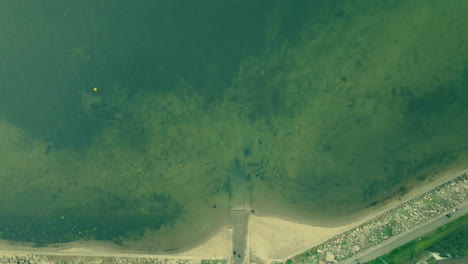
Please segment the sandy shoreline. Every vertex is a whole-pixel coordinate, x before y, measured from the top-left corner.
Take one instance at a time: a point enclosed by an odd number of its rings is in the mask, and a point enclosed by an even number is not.
[[[228,226],[225,226],[209,239],[201,244],[190,249],[179,253],[167,254],[122,253],[122,250],[107,242],[91,241],[79,241],[68,243],[61,245],[53,245],[43,248],[22,245],[19,243],[0,240],[0,255],[11,256],[15,255],[19,256],[24,255],[48,255],[71,256],[76,256],[129,257],[136,257],[156,259],[162,258],[173,259],[192,259],[196,260],[207,259],[225,259],[230,257],[231,243],[230,230]]]
[[[283,259],[302,252],[329,239],[334,236],[339,234],[352,227],[353,223],[334,228],[313,226],[272,217],[261,217],[255,216],[250,218],[250,245],[251,255],[264,260],[270,260]]]
[[[429,181],[412,190],[400,198],[396,198],[378,207],[368,209],[350,217],[346,221],[342,220],[330,221],[330,226],[325,226],[299,219],[278,215],[268,215],[256,214],[251,216],[249,223],[249,236],[250,254],[253,259],[257,258],[267,262],[274,260],[284,259],[293,256],[320,244],[335,236],[340,234],[398,205],[416,197],[460,175],[468,172],[468,168],[458,168],[446,172],[435,177],[434,181]],[[171,254],[142,254],[122,253],[122,250],[108,243],[93,241],[80,241],[58,245],[52,245],[46,248],[37,248],[30,246],[23,246],[17,243],[0,240],[0,255],[32,255],[91,256],[137,257],[157,259],[161,258],[174,259],[191,259],[195,260],[208,259],[230,259],[232,252],[231,232],[229,226],[223,226],[216,234],[203,243],[183,252]]]
[[[347,218],[348,221],[342,220],[331,220],[329,225],[319,225],[315,223],[308,222],[304,219],[292,219],[294,218],[279,215],[271,216],[252,216],[250,222],[250,244],[251,254],[265,261],[282,260],[286,259],[301,253],[363,223],[399,205],[423,194],[448,181],[468,172],[468,168],[456,168],[435,176],[435,180],[426,182],[418,187],[412,189],[400,198],[395,198],[377,207],[367,209]]]
[[[296,223],[321,227],[328,228],[332,228],[344,226],[373,218],[377,214],[379,214],[422,194],[460,175],[468,172],[468,167],[464,166],[459,166],[439,174],[435,175],[433,181],[426,180],[416,187],[411,188],[408,192],[401,196],[396,197],[379,204],[379,205],[362,210],[354,214],[346,216],[346,218],[342,218],[322,220],[311,220],[304,217],[294,217],[278,214],[257,212],[256,216],[276,218]]]

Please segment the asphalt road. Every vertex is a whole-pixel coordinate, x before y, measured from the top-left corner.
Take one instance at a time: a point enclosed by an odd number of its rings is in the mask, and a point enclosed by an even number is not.
[[[462,216],[468,213],[468,204],[465,203],[465,205],[459,208],[459,210],[455,212],[450,212],[451,217],[442,216],[437,218],[433,221],[426,223],[407,233],[399,235],[366,251],[351,259],[346,260],[342,263],[348,264],[349,263],[358,263],[354,260],[358,259],[362,263],[370,261],[390,252],[390,251],[422,236]]]
[[[238,210],[232,210],[231,213],[232,240],[233,246],[233,252],[236,253],[232,255],[231,262],[233,264],[242,264],[248,263],[248,259],[245,263],[244,258],[246,254],[247,237],[248,227],[248,222],[250,214],[250,211]]]

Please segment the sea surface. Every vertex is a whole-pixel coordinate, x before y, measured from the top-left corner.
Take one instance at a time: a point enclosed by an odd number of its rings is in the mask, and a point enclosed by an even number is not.
[[[227,223],[230,209],[253,209],[259,214],[305,219],[319,225],[341,220],[404,194],[414,187],[429,181],[445,170],[466,165],[468,158],[468,1],[405,0],[297,0],[293,1],[271,0],[101,0],[6,0],[0,2],[0,239],[25,242],[40,246],[79,240],[109,241],[128,250],[151,252],[180,250],[201,242]]]

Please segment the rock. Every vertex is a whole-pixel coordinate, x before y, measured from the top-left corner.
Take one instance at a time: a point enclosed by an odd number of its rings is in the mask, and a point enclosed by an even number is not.
[[[326,261],[330,261],[330,262],[334,260],[335,258],[335,257],[331,252],[327,252],[326,255],[325,261],[326,259]]]
[[[353,252],[354,251],[356,252],[360,250],[360,246],[359,245],[355,245],[353,248]]]
[[[365,234],[361,234],[358,239],[359,239],[359,242],[362,243],[366,243],[367,241],[367,236]]]

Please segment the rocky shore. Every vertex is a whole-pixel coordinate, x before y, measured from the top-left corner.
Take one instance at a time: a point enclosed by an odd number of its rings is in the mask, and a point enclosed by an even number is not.
[[[378,216],[362,224],[357,227],[331,239],[326,242],[284,262],[274,262],[275,264],[286,263],[315,263],[319,264],[334,263],[339,263],[354,256],[363,250],[379,244],[388,239],[411,229],[429,220],[444,214],[450,217],[449,211],[467,201],[468,185],[468,172],[441,185]]]
[[[159,259],[153,258],[119,257],[96,257],[74,256],[57,256],[35,255],[23,255],[19,256],[15,255],[0,255],[0,263],[3,264],[226,264],[228,260],[200,260],[178,259]]]

